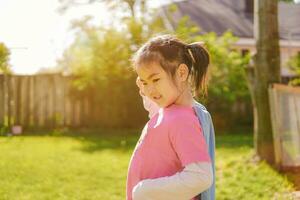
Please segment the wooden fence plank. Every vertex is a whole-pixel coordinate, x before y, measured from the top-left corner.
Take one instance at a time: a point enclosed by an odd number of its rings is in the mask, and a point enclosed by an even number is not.
[[[272,124],[273,135],[274,143],[275,161],[277,165],[277,166],[281,166],[282,162],[282,158],[281,157],[282,153],[281,150],[280,133],[280,127],[278,123],[279,120],[278,117],[275,107],[279,106],[278,105],[276,91],[271,86],[268,90],[269,94],[270,107]]]
[[[15,95],[14,101],[15,105],[15,111],[14,115],[15,120],[14,124],[19,125],[21,124],[21,106],[22,108],[21,102],[22,104],[21,100],[22,96],[21,94],[21,90],[22,78],[19,76],[14,76],[15,88],[14,87]]]
[[[4,125],[7,126],[8,126],[8,104],[7,106],[8,100],[8,92],[7,94],[8,88],[7,89],[8,85],[8,82],[7,84],[8,80],[7,75],[3,75],[3,80],[4,100],[3,98],[4,102],[4,113],[3,111],[4,115],[3,117],[4,119]]]
[[[4,82],[4,75],[2,74],[0,74],[0,128],[3,124],[4,125],[5,112],[4,112],[5,110],[4,105],[5,101],[4,97],[5,98]]]
[[[34,127],[34,125],[35,121],[34,123],[35,118],[34,113],[34,108],[35,100],[34,102],[35,96],[34,97],[35,93],[34,88],[35,79],[34,81],[35,77],[34,76],[30,76],[29,79],[29,98],[28,96],[29,100],[29,115],[28,113],[29,118],[28,127]]]
[[[5,77],[8,79],[6,79],[7,89],[7,100],[6,104],[7,108],[7,126],[10,127],[11,127],[12,115],[12,99],[13,93],[12,91],[11,76],[9,75]]]
[[[40,87],[41,83],[38,81],[40,81],[40,77],[39,76],[35,76],[34,79],[34,111],[34,126],[36,127],[40,127],[41,125],[41,121],[40,112],[42,112],[42,95],[40,91]]]
[[[26,128],[30,126],[29,121],[30,123],[30,95],[31,91],[30,84],[30,76],[23,76],[24,82],[22,86],[22,95],[23,99],[22,103],[23,107],[22,112],[22,118],[21,122],[24,127]]]
[[[279,84],[274,84],[272,88],[269,88],[269,92],[271,111],[272,125],[274,137],[275,156],[277,164],[279,163],[281,167],[300,167],[300,131],[299,127],[300,113],[300,87],[295,87],[287,86]]]

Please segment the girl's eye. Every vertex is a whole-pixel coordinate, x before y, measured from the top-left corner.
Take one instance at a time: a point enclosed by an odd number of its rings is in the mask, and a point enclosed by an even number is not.
[[[148,84],[144,82],[142,83],[144,86]]]
[[[157,82],[161,79],[153,79],[153,82]]]

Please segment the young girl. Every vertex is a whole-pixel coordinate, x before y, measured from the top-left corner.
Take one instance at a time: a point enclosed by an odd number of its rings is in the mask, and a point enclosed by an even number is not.
[[[214,171],[211,156],[209,155],[207,145],[203,134],[203,130],[197,117],[197,113],[192,107],[196,105],[191,90],[205,89],[205,81],[209,58],[207,51],[198,44],[194,44],[188,45],[173,37],[168,35],[154,38],[147,43],[138,51],[134,60],[134,65],[138,75],[138,83],[141,84],[141,95],[145,95],[149,100],[154,102],[157,106],[156,111],[160,107],[158,112],[153,111],[154,116],[150,115],[151,118],[144,128],[140,139],[135,149],[130,162],[127,180],[127,200],[160,200],[176,199],[180,200],[199,199],[195,197],[200,193],[208,190],[214,184]],[[210,200],[215,197],[210,196]]]
[[[214,200],[215,198],[215,137],[214,128],[210,113],[207,110],[202,104],[196,101],[194,101],[194,105],[193,106],[195,113],[196,113],[202,128],[206,143],[208,146],[208,151],[211,159],[213,170],[213,184],[210,186],[211,187],[197,196],[197,199],[208,200]],[[150,118],[156,114],[159,110],[159,106],[153,101],[146,96],[143,92],[143,86],[138,77],[137,76],[136,83],[140,90],[139,92],[143,99],[143,103],[144,107],[149,113],[149,118]]]

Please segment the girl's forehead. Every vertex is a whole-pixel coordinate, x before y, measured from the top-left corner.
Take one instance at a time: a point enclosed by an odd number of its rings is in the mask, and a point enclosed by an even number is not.
[[[138,75],[141,79],[147,79],[148,76],[152,74],[160,74],[164,73],[164,71],[163,69],[159,64],[155,63],[150,63],[152,64],[147,64],[139,65],[136,70]]]

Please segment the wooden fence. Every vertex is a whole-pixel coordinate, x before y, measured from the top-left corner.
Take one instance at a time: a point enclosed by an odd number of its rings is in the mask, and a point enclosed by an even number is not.
[[[34,127],[36,128],[41,127],[50,128],[62,126],[69,126],[73,127],[86,126],[93,122],[88,121],[88,115],[91,115],[90,102],[91,99],[87,98],[73,98],[70,94],[70,86],[72,77],[59,74],[41,75],[32,75],[28,76],[18,75],[6,75],[0,74],[0,126],[5,126],[10,127],[13,125],[21,125],[24,127]]]
[[[275,156],[276,162],[280,167],[300,167],[300,87],[293,87],[285,85],[277,84],[273,84],[269,89],[270,104],[271,112],[272,126],[274,137]]]

